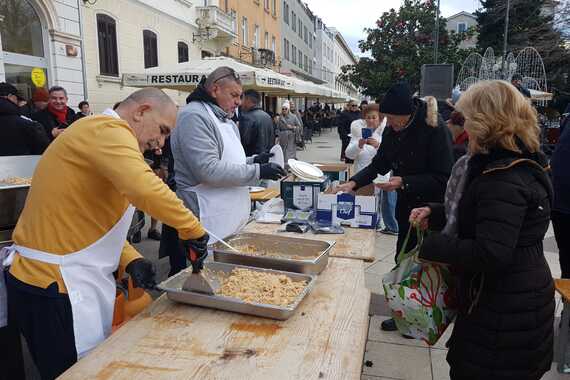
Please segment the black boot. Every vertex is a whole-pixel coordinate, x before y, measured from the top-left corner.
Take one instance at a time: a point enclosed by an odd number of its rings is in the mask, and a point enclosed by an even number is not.
[[[390,318],[391,319],[384,320],[381,324],[381,329],[384,331],[396,331],[397,329],[394,319]]]

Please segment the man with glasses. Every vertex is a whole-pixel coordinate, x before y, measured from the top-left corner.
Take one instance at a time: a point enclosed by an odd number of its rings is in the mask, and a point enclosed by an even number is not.
[[[351,100],[347,105],[344,111],[343,110],[338,118],[338,132],[342,143],[341,148],[341,160],[343,160],[347,163],[353,163],[353,160],[345,157],[345,151],[348,146],[350,142],[350,137],[351,125],[353,121],[360,119],[361,114],[357,104],[355,101]]]
[[[187,99],[188,104],[180,110],[176,129],[173,133],[170,141],[174,162],[177,194],[200,219],[205,228],[222,239],[240,230],[249,219],[251,203],[248,186],[257,184],[260,179],[277,180],[286,173],[278,164],[268,163],[271,154],[265,153],[247,158],[241,143],[238,128],[230,118],[241,103],[242,87],[239,75],[230,67],[219,67],[210,74]],[[216,240],[212,237],[211,242]]]

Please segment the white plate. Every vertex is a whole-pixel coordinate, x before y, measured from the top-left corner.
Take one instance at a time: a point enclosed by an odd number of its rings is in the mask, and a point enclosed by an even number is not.
[[[292,159],[288,162],[290,167],[292,167],[295,172],[306,178],[321,178],[325,175],[320,169],[313,165],[309,163]]]
[[[256,193],[261,192],[266,190],[266,188],[258,186],[250,186],[249,188],[249,192],[252,193]]]
[[[292,167],[290,167],[292,173],[297,177],[303,180],[308,181],[320,181],[324,178],[322,177],[316,177],[308,176],[296,170]]]
[[[270,149],[270,154],[271,152],[275,155],[269,159],[270,164],[271,163],[275,163],[279,165],[283,168],[285,167],[283,150],[282,149],[280,145],[275,145]]]

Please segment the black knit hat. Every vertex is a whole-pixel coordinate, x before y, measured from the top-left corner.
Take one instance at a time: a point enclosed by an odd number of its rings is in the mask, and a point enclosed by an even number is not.
[[[396,115],[411,115],[413,111],[412,94],[408,84],[401,82],[391,87],[385,95],[380,107],[381,112],[385,114]]]
[[[0,84],[0,96],[6,96],[11,95],[20,96],[20,95],[16,87],[8,83],[3,82],[1,83]]]

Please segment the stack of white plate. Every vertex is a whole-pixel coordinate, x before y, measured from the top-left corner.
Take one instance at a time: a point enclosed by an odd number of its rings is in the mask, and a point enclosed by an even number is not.
[[[324,173],[316,166],[306,162],[300,161],[293,159],[289,159],[288,164],[291,171],[295,176],[302,180],[307,181],[324,181]]]

